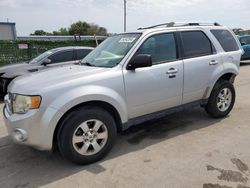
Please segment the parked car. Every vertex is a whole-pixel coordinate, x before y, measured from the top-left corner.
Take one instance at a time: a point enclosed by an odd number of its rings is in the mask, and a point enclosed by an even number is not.
[[[191,23],[180,26],[172,26],[167,28],[165,24],[141,29],[134,32],[115,35],[108,38],[82,60],[82,64],[66,66],[30,74],[17,78],[10,84],[8,93],[5,97],[4,118],[8,131],[16,143],[29,145],[42,150],[51,150],[57,147],[63,156],[75,163],[86,164],[100,160],[108,153],[114,144],[117,132],[148,120],[191,107],[200,105],[205,108],[206,112],[214,118],[222,118],[228,115],[234,106],[235,98],[234,79],[239,72],[240,59],[243,51],[239,42],[231,30],[218,24],[204,25],[196,23]]]
[[[241,35],[243,36],[238,36],[238,38],[241,44],[243,49],[245,52],[242,56],[242,58],[240,59],[245,60],[250,60],[250,35]]]
[[[0,68],[0,98],[2,98],[6,95],[7,91],[7,88],[9,84],[13,79],[17,77],[31,72],[35,72],[40,70],[57,66],[65,64],[70,64],[75,63],[82,59],[90,52],[95,48],[89,47],[82,47],[78,46],[76,47],[66,47],[56,48],[45,52],[30,61],[26,63],[22,63],[12,64],[1,67]]]

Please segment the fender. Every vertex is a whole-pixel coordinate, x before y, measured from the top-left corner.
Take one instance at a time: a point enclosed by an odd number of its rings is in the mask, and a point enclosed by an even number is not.
[[[44,144],[48,148],[52,148],[53,137],[55,129],[59,121],[67,111],[76,106],[85,102],[98,101],[102,101],[110,104],[116,109],[120,116],[122,123],[128,122],[127,115],[126,104],[123,97],[116,91],[109,88],[93,85],[88,86],[84,86],[64,93],[57,98],[47,107],[41,120],[41,134],[45,135],[48,140]]]

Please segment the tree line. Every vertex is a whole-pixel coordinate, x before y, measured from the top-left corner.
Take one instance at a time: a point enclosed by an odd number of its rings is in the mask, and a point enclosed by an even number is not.
[[[244,30],[241,28],[234,28],[233,31],[236,35],[249,35],[250,34],[250,30]]]
[[[34,33],[29,34],[32,35],[43,35],[50,36],[67,35],[107,35],[107,29],[96,24],[92,23],[88,23],[84,21],[78,21],[78,22],[71,24],[72,25],[68,28],[60,28],[58,31],[48,32],[41,29],[42,30],[35,30]]]

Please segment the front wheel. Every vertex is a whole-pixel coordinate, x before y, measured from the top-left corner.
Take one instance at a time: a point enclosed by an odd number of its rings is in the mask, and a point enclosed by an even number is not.
[[[95,162],[103,158],[110,150],[115,140],[116,134],[117,134],[115,122],[113,118],[108,112],[103,109],[98,107],[87,106],[70,113],[66,118],[62,125],[62,129],[59,133],[58,137],[59,149],[62,155],[66,158],[75,163],[80,164],[87,164]]]
[[[233,84],[226,80],[222,80],[217,83],[212,91],[209,99],[205,109],[208,114],[215,118],[222,118],[228,115],[232,109],[234,105],[235,99],[235,90]]]

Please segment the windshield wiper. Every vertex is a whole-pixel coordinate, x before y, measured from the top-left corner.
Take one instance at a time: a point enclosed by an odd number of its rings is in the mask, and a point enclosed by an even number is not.
[[[88,66],[92,66],[95,67],[95,65],[88,62],[85,62],[81,64]]]

